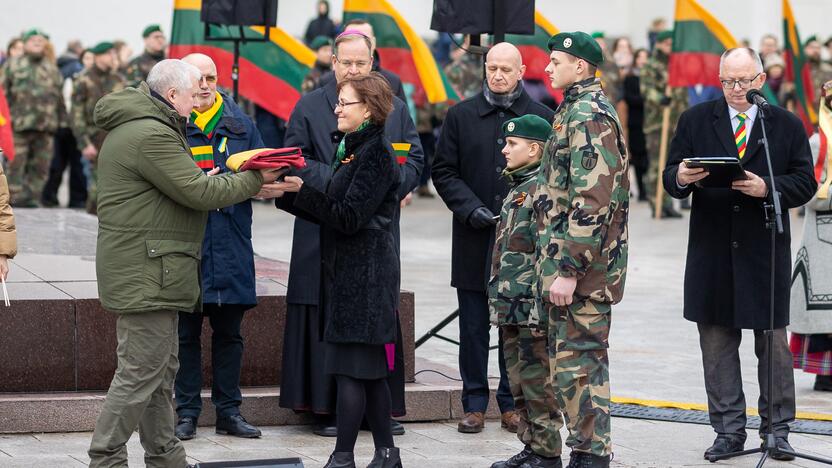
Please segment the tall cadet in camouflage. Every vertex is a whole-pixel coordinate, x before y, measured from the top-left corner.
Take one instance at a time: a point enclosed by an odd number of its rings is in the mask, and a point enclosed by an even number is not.
[[[522,466],[541,468],[561,468],[561,441],[558,430],[563,423],[552,385],[547,346],[548,322],[544,314],[542,321],[535,299],[537,279],[535,271],[535,245],[537,237],[537,228],[534,216],[533,201],[544,143],[551,133],[551,123],[533,113],[506,121],[502,127],[506,143],[502,151],[507,163],[503,176],[511,189],[503,202],[492,259],[492,273],[488,288],[489,304],[492,324],[501,327],[503,352],[511,392],[519,419],[517,436],[526,445],[522,451],[507,460],[494,463],[491,468],[516,468]]]
[[[550,39],[551,61],[546,70],[555,88],[564,89],[564,98],[554,118],[552,132],[545,146],[534,204],[538,226],[537,263],[539,308],[548,314],[550,367],[559,405],[563,411],[569,434],[566,444],[572,449],[569,467],[608,467],[611,457],[608,358],[607,354],[611,306],[622,299],[627,260],[627,223],[629,203],[629,188],[626,144],[616,111],[602,90],[600,80],[595,77],[597,67],[603,60],[601,49],[588,34],[581,32],[557,34]]]

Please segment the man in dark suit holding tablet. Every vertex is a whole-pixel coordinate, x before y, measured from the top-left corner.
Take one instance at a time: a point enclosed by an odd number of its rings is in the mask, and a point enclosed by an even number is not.
[[[698,325],[711,425],[717,434],[714,444],[706,450],[705,457],[742,450],[746,437],[746,405],[741,383],[739,349],[743,329],[754,329],[755,353],[758,359],[758,377],[761,393],[758,405],[762,417],[761,434],[767,428],[766,407],[773,404],[773,429],[778,449],[792,450],[787,441],[790,423],[795,417],[794,380],[785,328],[789,321],[789,294],[791,262],[788,216],[783,219],[784,235],[777,235],[775,264],[771,265],[771,252],[763,205],[768,201],[771,184],[762,143],[762,122],[757,106],[747,103],[746,94],[751,89],[760,89],[767,79],[758,55],[753,49],[737,48],[726,51],[721,57],[719,75],[724,97],[694,106],[681,115],[670,149],[669,160],[663,175],[664,188],[671,196],[681,199],[693,194],[684,289],[684,317]],[[766,113],[765,122],[777,190],[784,210],[802,205],[811,199],[816,189],[808,140],[800,120],[784,109],[772,106]],[[747,177],[720,188],[696,184],[709,176],[703,167],[687,167],[682,159],[698,156],[731,156],[739,158]],[[774,365],[774,392],[768,395],[766,342],[763,331],[769,327],[770,269],[775,268],[775,326],[773,355]],[[774,458],[791,460],[791,455],[779,453]]]

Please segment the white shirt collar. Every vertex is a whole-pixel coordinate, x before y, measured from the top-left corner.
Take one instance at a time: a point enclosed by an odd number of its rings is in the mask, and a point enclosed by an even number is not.
[[[758,110],[757,104],[753,105],[747,110],[743,113],[747,115],[747,125],[755,121]],[[729,105],[728,107],[730,119],[733,121],[737,121],[737,115],[741,112],[733,108]]]

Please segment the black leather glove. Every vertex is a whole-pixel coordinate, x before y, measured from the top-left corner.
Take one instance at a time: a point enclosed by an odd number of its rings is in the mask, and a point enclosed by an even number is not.
[[[663,106],[669,106],[671,103],[671,98],[672,97],[664,95],[660,101],[660,105]]]
[[[468,217],[467,221],[470,226],[476,229],[482,229],[497,225],[498,218],[495,219],[495,215],[486,207],[482,206],[474,210]]]

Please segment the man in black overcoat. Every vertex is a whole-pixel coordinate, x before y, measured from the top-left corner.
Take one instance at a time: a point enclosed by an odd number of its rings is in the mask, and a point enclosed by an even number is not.
[[[771,266],[770,233],[766,228],[764,205],[770,201],[771,185],[761,138],[763,121],[757,106],[749,104],[745,97],[748,90],[762,88],[766,78],[759,56],[752,49],[738,48],[726,51],[721,58],[720,75],[724,97],[694,106],[681,115],[670,149],[669,160],[663,175],[664,188],[671,196],[681,199],[693,194],[684,289],[684,317],[698,325],[711,425],[717,434],[715,442],[705,453],[705,457],[741,450],[746,438],[746,405],[741,383],[739,349],[743,329],[753,330],[760,388],[759,412],[763,420],[761,435],[767,430],[767,405],[773,405],[772,426],[778,448],[791,449],[788,443],[789,423],[796,417],[792,360],[785,329],[789,322],[789,296],[791,261],[788,209],[801,206],[811,199],[816,189],[809,144],[800,120],[784,109],[772,106],[764,121],[770,147],[774,177],[784,213],[783,220],[784,234],[776,236],[775,263]],[[730,188],[703,188],[696,183],[707,176],[705,170],[685,167],[683,157],[730,156],[739,157],[748,179],[734,182]],[[774,374],[774,394],[768,395],[766,340],[763,331],[769,327],[770,274],[773,267],[776,273],[774,296],[775,323],[773,356]],[[792,459],[790,455],[779,453],[775,459]]]
[[[459,432],[473,433],[482,431],[489,395],[487,371],[490,329],[486,287],[495,235],[496,216],[509,189],[501,175],[506,163],[501,150],[504,146],[502,126],[505,121],[528,114],[535,114],[551,122],[554,114],[549,108],[532,100],[523,88],[522,76],[525,70],[517,47],[507,43],[500,43],[492,47],[486,58],[486,81],[482,92],[451,107],[442,128],[431,171],[436,190],[453,214],[452,243],[451,286],[457,289],[459,308],[459,366],[463,383],[462,402],[465,414],[458,427]],[[516,431],[516,418],[500,346],[499,351],[500,381],[497,393],[497,402],[503,415],[502,426]]]
[[[295,222],[287,294],[287,322],[284,334],[283,368],[280,406],[299,411],[306,411],[321,415],[333,415],[335,408],[335,380],[324,374],[323,359],[324,343],[320,334],[323,318],[319,316],[320,276],[320,231],[318,225],[296,217]],[[341,137],[337,132],[337,119],[333,111],[338,101],[337,83],[351,76],[369,74],[372,68],[371,40],[359,33],[345,33],[337,37],[333,49],[332,65],[337,79],[304,96],[298,102],[288,122],[284,146],[289,147],[300,147],[306,157],[307,167],[299,173],[305,183],[312,184],[320,190],[324,190],[333,170],[332,166],[336,147]],[[417,131],[404,103],[394,97],[394,110],[387,118],[385,134],[391,143],[411,143],[405,164],[401,166],[399,194],[402,199],[417,186],[423,165],[423,153]],[[399,330],[396,352],[396,368],[389,381],[394,415],[403,415],[405,411],[404,396],[404,376],[401,334]],[[315,430],[319,435],[336,436],[333,420]],[[399,245],[399,211],[393,224],[397,250]],[[400,433],[404,430],[395,423],[394,433]]]

